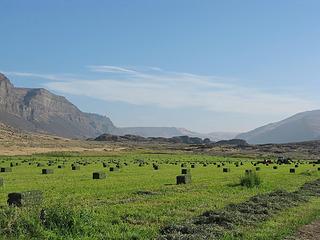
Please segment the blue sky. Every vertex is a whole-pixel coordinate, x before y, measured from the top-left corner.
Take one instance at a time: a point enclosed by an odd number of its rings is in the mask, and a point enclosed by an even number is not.
[[[33,0],[24,1],[14,0],[1,0],[0,29],[0,70],[6,74],[16,86],[31,87],[45,87],[58,94],[64,95],[82,110],[107,115],[119,126],[175,126],[201,132],[224,131],[246,131],[266,123],[280,120],[297,112],[319,108],[320,66],[320,1],[271,0],[267,1],[231,0],[225,1],[201,0],[136,0],[130,1],[112,0],[57,0],[53,1]]]

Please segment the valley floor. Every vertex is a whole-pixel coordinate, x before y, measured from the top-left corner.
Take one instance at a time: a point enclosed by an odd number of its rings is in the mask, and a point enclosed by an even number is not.
[[[181,235],[164,236],[164,229],[174,229],[196,219],[207,211],[223,211],[231,204],[238,206],[253,197],[285,190],[284,197],[298,190],[307,183],[315,181],[320,178],[320,170],[308,162],[302,160],[294,175],[288,171],[293,165],[280,165],[277,169],[273,169],[274,164],[267,166],[260,163],[258,173],[263,182],[259,187],[247,188],[239,185],[239,179],[247,169],[257,170],[254,164],[262,159],[257,158],[213,156],[201,154],[184,153],[179,151],[168,153],[137,150],[133,151],[106,152],[90,155],[86,152],[79,153],[71,152],[57,152],[27,156],[8,156],[0,158],[1,168],[13,165],[12,172],[0,173],[4,181],[0,194],[0,235],[5,239],[155,239],[186,239]],[[320,199],[317,194],[318,185],[314,185],[310,198],[308,192],[295,196],[279,209],[277,205],[270,205],[270,214],[257,212],[245,219],[260,219],[249,225],[243,224],[241,218],[232,224],[232,228],[212,228],[213,225],[204,226],[205,234],[212,234],[216,237],[207,239],[281,239],[293,234],[302,225],[307,224],[320,217]],[[11,192],[20,192],[38,189],[44,193],[45,199],[41,206],[15,209],[6,207],[7,195]],[[193,163],[195,167],[191,168],[192,184],[176,185],[176,176],[181,174],[181,163],[190,168]],[[107,175],[107,179],[93,180],[92,173],[96,171],[104,171]],[[53,174],[41,175],[42,169],[53,169]],[[75,171],[70,168],[72,164],[80,165],[80,169]],[[118,171],[110,171],[110,167],[116,168],[117,163],[120,167]],[[45,210],[45,221],[38,216]],[[153,169],[153,164],[159,165],[159,170]],[[229,168],[230,172],[224,173],[222,168]],[[57,168],[63,164],[64,168]],[[191,237],[187,239],[201,239]]]

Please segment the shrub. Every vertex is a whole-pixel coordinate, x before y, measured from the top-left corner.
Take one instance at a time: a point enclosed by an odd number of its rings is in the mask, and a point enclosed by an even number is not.
[[[92,227],[93,220],[92,213],[84,208],[77,208],[60,204],[58,204],[41,210],[40,217],[42,223],[45,229],[59,233],[62,235],[67,235],[71,234],[78,235],[78,234],[87,235],[89,231],[90,227]]]
[[[23,240],[36,239],[80,239],[79,236],[83,239],[94,239],[90,236],[96,234],[95,229],[99,229],[99,233],[103,234],[104,229],[95,221],[94,212],[87,207],[76,207],[69,205],[65,205],[57,203],[59,204],[52,205],[42,209],[39,207],[25,207],[21,208],[13,207],[7,207],[7,206],[0,208],[0,239],[19,239]]]
[[[262,181],[260,177],[257,173],[253,172],[249,172],[240,178],[240,185],[243,186],[250,188],[258,186],[262,183]]]
[[[27,208],[3,207],[0,211],[0,232],[3,239],[45,239],[45,233],[41,227],[41,224],[37,217],[37,212]]]

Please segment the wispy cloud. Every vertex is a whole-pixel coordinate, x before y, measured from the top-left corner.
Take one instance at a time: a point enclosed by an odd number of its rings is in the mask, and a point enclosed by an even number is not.
[[[92,71],[96,72],[113,73],[126,73],[133,74],[137,73],[137,72],[129,68],[123,67],[113,66],[105,65],[99,66],[101,65],[92,65],[87,67]]]
[[[61,76],[59,76],[51,74],[42,74],[36,73],[24,72],[20,72],[4,71],[0,71],[3,73],[7,75],[13,76],[24,77],[40,78],[50,80],[57,80],[62,81]]]
[[[65,94],[71,94],[89,97],[107,101],[117,101],[131,104],[140,105],[156,106],[164,108],[198,108],[211,111],[220,112],[249,113],[254,114],[292,114],[298,112],[317,108],[317,103],[300,96],[296,96],[294,93],[288,94],[281,94],[269,92],[261,89],[246,87],[230,83],[229,79],[215,76],[207,76],[176,72],[169,72],[155,67],[140,69],[131,67],[107,66],[88,66],[91,73],[89,78],[83,79],[52,74],[46,75],[45,74],[10,72],[16,76],[35,77],[49,80],[44,86],[50,89]],[[95,75],[99,72],[99,78]]]

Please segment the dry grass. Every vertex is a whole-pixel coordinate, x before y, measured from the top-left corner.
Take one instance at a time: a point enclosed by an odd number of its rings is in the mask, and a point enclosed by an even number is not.
[[[118,146],[114,144],[109,144],[98,142],[89,141],[81,140],[75,140],[63,138],[55,136],[38,133],[31,133],[17,130],[10,127],[1,123],[0,124],[0,155],[5,156],[25,155],[29,155],[37,153],[60,152],[84,152],[88,151],[93,152],[108,152],[121,151],[127,149],[124,147]]]

